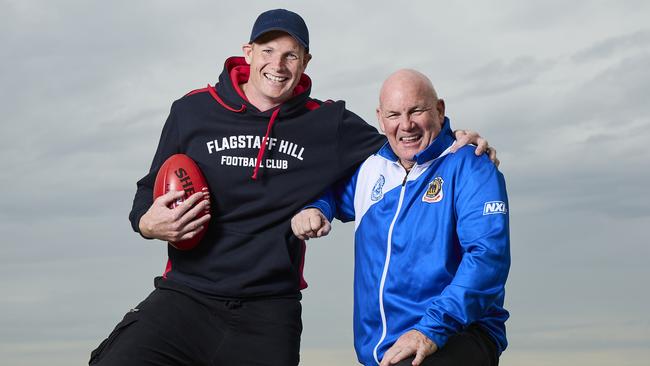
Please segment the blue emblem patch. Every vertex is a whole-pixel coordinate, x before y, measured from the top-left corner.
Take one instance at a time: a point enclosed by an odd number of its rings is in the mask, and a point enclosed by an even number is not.
[[[381,199],[383,195],[382,189],[384,184],[385,184],[385,177],[381,174],[378,179],[374,185],[371,194],[371,200],[373,201],[377,201]]]

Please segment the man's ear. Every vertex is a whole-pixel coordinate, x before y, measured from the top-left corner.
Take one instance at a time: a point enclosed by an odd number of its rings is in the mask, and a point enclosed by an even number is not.
[[[377,107],[376,110],[376,114],[378,122],[379,122],[380,130],[385,133],[385,129],[383,119],[381,113],[380,107]]]
[[[442,120],[444,120],[445,112],[445,103],[443,99],[438,99],[435,107],[438,113]]]
[[[246,62],[250,65],[252,56],[253,49],[253,45],[251,43],[247,43],[242,45],[242,49],[244,57]]]
[[[303,59],[303,70],[305,70],[306,69],[308,64],[312,57],[313,56],[309,53],[305,53]]]

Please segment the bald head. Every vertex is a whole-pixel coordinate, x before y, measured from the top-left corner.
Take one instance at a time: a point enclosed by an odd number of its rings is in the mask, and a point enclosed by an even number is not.
[[[426,149],[441,131],[444,121],[445,104],[443,100],[438,98],[435,90],[430,80],[420,72],[409,69],[402,69],[389,76],[383,84],[380,92],[379,105],[376,112],[381,129],[386,135],[391,148],[398,158],[400,163],[408,170],[413,166],[416,154]]]
[[[407,90],[411,91],[411,90],[420,95],[436,100],[438,99],[437,94],[429,78],[420,72],[412,69],[400,69],[389,76],[384,82],[380,91],[379,102],[381,107],[384,99],[389,97],[396,93],[402,93]]]

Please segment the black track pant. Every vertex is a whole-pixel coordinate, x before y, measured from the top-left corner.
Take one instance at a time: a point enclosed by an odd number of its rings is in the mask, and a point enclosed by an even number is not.
[[[499,357],[497,347],[492,339],[480,326],[474,325],[470,325],[466,330],[450,338],[444,347],[426,358],[420,366],[497,366]],[[396,364],[396,366],[410,366],[415,357],[411,357]]]
[[[113,365],[117,366],[144,365],[267,365],[290,366],[299,364],[300,335],[302,330],[300,294],[288,297],[245,300],[208,298],[191,290],[164,280],[157,280],[155,290],[136,308],[127,313],[109,336],[91,353],[90,365]]]

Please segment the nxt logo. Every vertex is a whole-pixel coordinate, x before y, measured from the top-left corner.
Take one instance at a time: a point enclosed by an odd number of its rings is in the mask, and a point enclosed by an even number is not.
[[[507,212],[507,208],[504,202],[502,201],[489,201],[491,202],[486,202],[484,205],[483,215],[498,214],[506,214]]]
[[[423,202],[432,203],[439,202],[443,199],[443,194],[442,187],[444,182],[441,177],[437,177],[429,183],[427,190],[423,196],[422,199]]]

